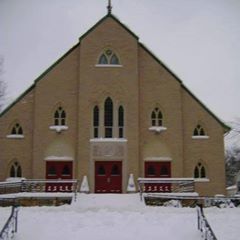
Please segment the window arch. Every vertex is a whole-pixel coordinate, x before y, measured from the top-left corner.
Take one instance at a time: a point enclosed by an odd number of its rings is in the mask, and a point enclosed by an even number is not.
[[[118,124],[119,132],[118,130],[119,136],[119,138],[123,138],[124,136],[124,110],[123,106],[120,106],[118,109]]]
[[[66,113],[61,106],[55,111],[54,116],[54,125],[57,126],[65,126],[66,124]]]
[[[199,123],[195,128],[193,132],[193,136],[206,136],[205,131],[201,125]]]
[[[120,62],[118,56],[110,49],[106,49],[100,56],[98,60],[98,64],[103,65],[120,65]]]
[[[51,166],[48,170],[48,174],[47,172],[48,176],[56,176],[57,174],[57,172],[55,166]]]
[[[196,166],[194,170],[194,178],[206,178],[206,172],[205,168],[202,164],[202,163],[199,162]]]
[[[154,166],[153,165],[149,165],[147,169],[147,175],[150,176],[155,176],[156,174],[156,170]]]
[[[152,111],[151,116],[151,125],[154,126],[163,126],[163,117],[162,113],[159,108],[156,108]]]
[[[102,175],[102,176],[106,174],[105,169],[106,168],[102,165],[101,164],[98,168],[97,173],[98,175]]]
[[[105,138],[112,138],[113,136],[113,103],[111,99],[111,98],[108,97],[105,101],[104,108],[104,118],[105,134]]]
[[[20,124],[18,123],[17,123],[12,127],[11,131],[11,135],[23,135],[23,130]]]
[[[114,164],[112,167],[111,171],[111,175],[116,175],[114,176],[120,175],[120,170],[118,166],[119,165]]]
[[[93,131],[94,138],[98,138],[99,136],[99,107],[97,106],[95,106],[93,110],[93,125],[94,131],[93,129],[94,133]]]
[[[70,176],[71,175],[71,171],[68,165],[64,165],[63,169],[62,170],[62,174],[61,172],[62,176]]]
[[[13,163],[10,168],[10,177],[22,177],[22,170],[20,165],[17,161]]]
[[[167,166],[163,165],[160,170],[160,176],[169,176],[169,168]]]

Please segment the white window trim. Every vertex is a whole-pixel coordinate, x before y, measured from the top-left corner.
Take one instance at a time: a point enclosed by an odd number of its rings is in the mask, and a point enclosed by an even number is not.
[[[151,126],[150,128],[149,126],[149,131],[154,131],[158,133],[162,132],[163,131],[167,130],[167,128],[163,126]]]
[[[192,139],[209,139],[209,136],[205,135],[204,136],[198,135],[200,136],[192,136]]]
[[[55,125],[53,126],[49,126],[50,131],[51,130],[55,130],[56,132],[60,132],[64,130],[68,130],[68,126],[64,125]]]
[[[209,182],[211,181],[207,178],[194,178],[194,181],[197,182]]]
[[[95,67],[108,67],[113,68],[118,67],[116,68],[120,67],[123,67],[123,65],[119,64],[96,64]]]
[[[128,140],[124,138],[94,138],[89,140],[91,141],[89,142],[127,142]]]
[[[43,159],[46,161],[74,161],[74,158],[69,156],[48,156]]]
[[[24,137],[24,135],[20,134],[12,134],[5,136],[10,139],[23,139]]]
[[[166,157],[162,156],[160,157],[150,157],[144,158],[144,161],[155,161],[158,162],[156,161],[163,162],[171,162],[172,160],[172,158],[170,157]]]

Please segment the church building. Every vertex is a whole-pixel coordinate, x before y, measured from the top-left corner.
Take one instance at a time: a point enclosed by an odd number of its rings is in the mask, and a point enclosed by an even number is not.
[[[24,177],[28,179],[78,179],[82,181],[83,177],[87,176],[90,192],[101,193],[123,193],[127,191],[127,185],[130,174],[133,174],[135,184],[138,177],[185,178],[195,178],[195,189],[201,195],[225,194],[225,172],[223,135],[230,129],[210,111],[202,102],[198,100],[174,73],[140,42],[138,36],[127,27],[111,13],[111,6],[108,6],[108,13],[83,35],[79,38],[79,42],[60,58],[35,80],[32,86],[28,89],[0,114],[0,182],[9,177]]]

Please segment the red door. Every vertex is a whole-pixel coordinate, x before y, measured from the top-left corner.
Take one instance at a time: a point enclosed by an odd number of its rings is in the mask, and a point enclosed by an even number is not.
[[[95,192],[98,193],[121,193],[122,191],[122,162],[116,161],[106,162],[108,161],[97,161],[99,162],[95,162]]]
[[[71,179],[72,179],[72,162],[49,161],[46,164],[46,179],[58,180]],[[71,191],[72,184],[68,183],[48,183],[46,186],[46,191],[55,192],[66,192]]]
[[[171,176],[171,163],[169,162],[145,162],[145,177],[148,178],[170,178]],[[146,184],[145,187],[145,191],[150,192],[170,192],[171,190],[171,184],[165,183],[163,184]]]

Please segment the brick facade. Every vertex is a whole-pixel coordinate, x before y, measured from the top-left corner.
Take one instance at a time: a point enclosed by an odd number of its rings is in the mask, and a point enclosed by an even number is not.
[[[126,192],[128,177],[132,172],[135,178],[144,176],[144,161],[171,161],[171,177],[193,177],[196,165],[200,162],[205,168],[208,181],[197,183],[197,190],[203,195],[225,194],[225,176],[223,134],[229,129],[201,103],[191,93],[174,74],[138,41],[138,37],[117,20],[113,15],[108,14],[84,35],[80,38],[79,43],[75,46],[36,80],[32,87],[28,90],[0,115],[0,180],[8,178],[11,164],[16,161],[22,166],[22,177],[41,179],[46,177],[46,161],[58,159],[73,161],[73,177],[81,180],[85,174],[88,178],[91,192],[94,191],[95,181],[95,173],[94,166],[95,161],[122,161],[122,192]],[[114,117],[113,138],[104,139],[104,103],[107,97],[112,98]],[[102,52],[107,49],[111,49],[119,57],[120,66],[98,66],[98,60]],[[66,112],[66,129],[59,132],[49,128],[54,124],[54,113],[60,105]],[[156,132],[151,130],[151,113],[156,107],[162,111],[164,131]],[[124,139],[118,139],[118,106],[124,106]],[[93,110],[95,106],[99,106],[99,139],[93,139]],[[17,122],[22,126],[24,138],[8,138],[13,125]],[[194,129],[199,123],[209,138],[192,139]]]

